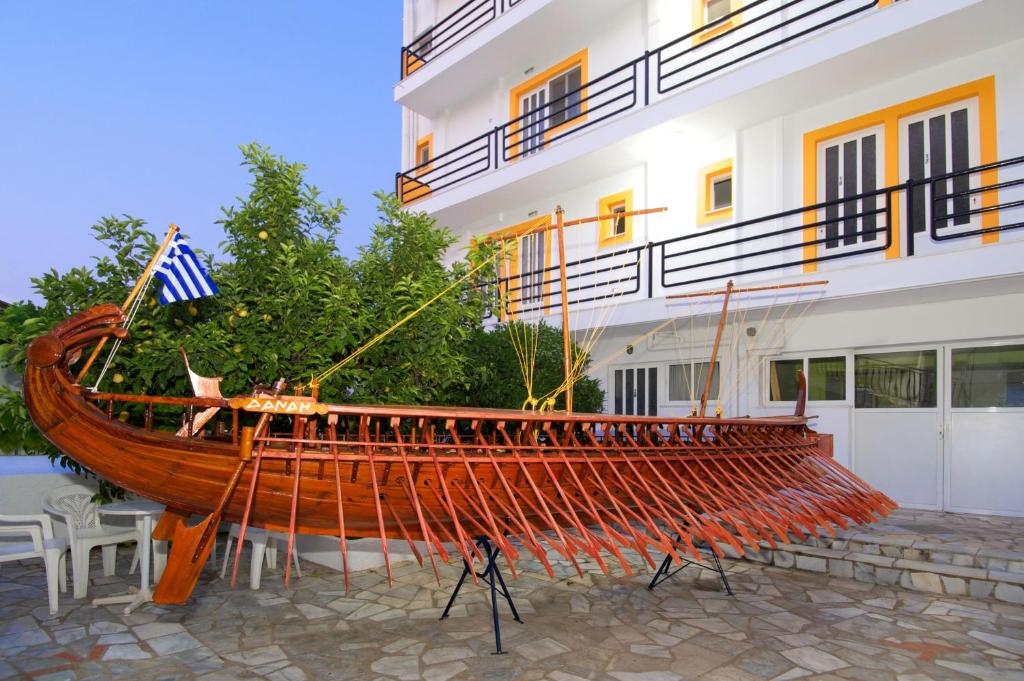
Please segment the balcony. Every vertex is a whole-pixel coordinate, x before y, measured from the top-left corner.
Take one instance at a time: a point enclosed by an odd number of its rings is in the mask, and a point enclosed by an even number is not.
[[[566,297],[571,309],[613,300],[616,304],[650,302],[661,309],[647,320],[665,316],[664,296],[717,288],[731,279],[742,286],[772,281],[828,277],[831,281],[828,295],[833,298],[884,291],[1019,275],[1020,259],[1024,254],[1024,216],[1024,155],[1005,160],[760,217],[701,231],[681,230],[682,236],[570,260],[566,264]],[[542,315],[562,306],[558,256],[553,257],[551,266],[496,277],[484,285],[493,301],[491,315],[497,317]],[[968,248],[975,248],[969,260],[959,257]],[[935,259],[957,257],[955,264]],[[868,275],[862,267],[879,268]]]
[[[438,58],[523,1],[519,0],[469,0],[415,38],[401,49],[401,71],[400,78],[404,79]]]
[[[396,193],[405,204],[430,197],[477,177],[535,155],[569,137],[576,136],[597,125],[656,104],[732,70],[757,57],[761,57],[877,9],[890,0],[754,0],[743,7],[617,67],[546,103],[499,125],[404,172],[396,173]]]

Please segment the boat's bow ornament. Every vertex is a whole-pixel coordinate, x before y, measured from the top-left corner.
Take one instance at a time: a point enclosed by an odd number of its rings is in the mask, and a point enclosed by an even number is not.
[[[580,560],[591,559],[604,569],[609,557],[632,569],[622,549],[634,550],[653,565],[659,553],[696,555],[705,542],[713,551],[760,549],[760,543],[831,532],[852,522],[869,522],[895,508],[894,502],[833,461],[805,417],[684,418],[602,414],[573,414],[445,407],[323,404],[307,397],[263,394],[242,398],[158,397],[92,392],[75,383],[68,366],[84,347],[106,335],[123,336],[120,309],[107,304],[74,316],[29,346],[24,398],[34,422],[57,447],[110,481],[169,506],[161,536],[178,538],[156,597],[166,603],[187,599],[209,547],[210,534],[219,519],[278,530],[338,536],[348,579],[346,537],[377,537],[387,558],[387,539],[405,540],[422,564],[457,557],[474,566],[485,560],[475,543],[482,537],[503,551],[514,571],[515,558],[526,550],[551,572],[549,550],[580,568]],[[186,428],[184,438],[174,435],[200,411],[218,406],[217,418],[203,429]],[[206,516],[202,527],[186,528],[180,521],[195,512]]]

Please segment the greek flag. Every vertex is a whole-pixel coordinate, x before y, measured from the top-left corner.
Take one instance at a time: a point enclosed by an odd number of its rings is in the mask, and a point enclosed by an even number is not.
[[[192,300],[219,293],[219,289],[203,268],[191,248],[179,233],[175,235],[171,244],[165,251],[155,268],[153,276],[164,283],[159,298],[161,305],[186,300]]]

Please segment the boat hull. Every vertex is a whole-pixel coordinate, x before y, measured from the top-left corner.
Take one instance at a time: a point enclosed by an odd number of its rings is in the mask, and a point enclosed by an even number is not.
[[[194,513],[276,530],[339,536],[407,540],[417,554],[456,551],[471,559],[473,540],[486,536],[514,559],[519,546],[540,557],[550,548],[570,557],[583,553],[600,562],[627,546],[645,553],[687,551],[696,556],[699,543],[759,546],[756,542],[812,534],[885,515],[896,504],[832,461],[804,417],[721,419],[672,418],[595,414],[549,414],[502,410],[374,405],[328,405],[324,415],[288,417],[289,433],[270,428],[256,432],[251,451],[240,436],[240,426],[256,418],[222,400],[91,393],[73,381],[68,366],[83,348],[104,335],[123,335],[119,309],[104,305],[73,317],[30,346],[24,382],[26,405],[39,430],[59,449],[100,476],[182,514]],[[186,414],[216,405],[230,421],[224,442],[205,437],[180,437],[152,426],[156,405],[177,406]],[[144,413],[141,427],[116,418],[124,404]]]

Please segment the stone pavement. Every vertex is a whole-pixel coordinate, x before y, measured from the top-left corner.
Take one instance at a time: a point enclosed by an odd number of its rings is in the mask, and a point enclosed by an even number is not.
[[[503,614],[504,656],[495,656],[485,589],[467,582],[448,621],[436,620],[461,570],[455,563],[443,567],[440,589],[430,569],[413,564],[397,565],[392,589],[378,571],[353,575],[351,592],[346,595],[341,574],[304,562],[304,575],[285,590],[280,572],[265,571],[262,590],[232,589],[208,566],[191,603],[178,607],[145,606],[127,617],[115,606],[97,608],[64,595],[58,616],[47,614],[43,569],[39,561],[3,565],[0,576],[0,678],[67,679],[337,679],[426,680],[477,679],[664,681],[690,679],[749,681],[804,678],[921,681],[945,679],[1024,680],[1024,607],[999,602],[937,595],[739,561],[725,561],[736,597],[726,596],[715,574],[690,568],[651,592],[646,587],[651,570],[605,576],[589,565],[582,579],[564,562],[555,563],[557,579],[550,579],[535,560],[522,558],[518,578],[509,582],[525,623],[519,625]],[[89,597],[122,591],[136,579],[126,576],[129,551],[122,551],[118,577],[92,579]]]

